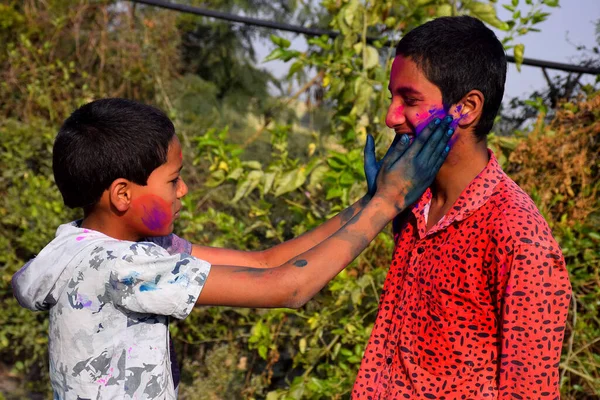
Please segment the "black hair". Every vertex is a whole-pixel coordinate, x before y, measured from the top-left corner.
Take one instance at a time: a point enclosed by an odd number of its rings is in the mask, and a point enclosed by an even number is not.
[[[423,72],[427,79],[440,88],[445,109],[458,102],[471,90],[480,90],[484,96],[483,110],[479,121],[475,129],[475,136],[482,141],[491,130],[503,97],[507,66],[506,55],[502,45],[492,30],[488,28],[478,19],[467,16],[458,17],[441,17],[426,23],[412,30],[401,39],[396,48],[396,56],[409,57]]]
[[[146,185],[149,176],[153,170],[166,162],[169,144],[175,134],[174,126],[165,113],[154,107],[126,99],[108,98],[94,101],[80,107],[67,118],[60,129],[54,143],[53,152],[53,170],[56,183],[63,197],[65,205],[72,208],[80,207],[87,208],[96,204],[115,179],[124,178],[140,185]]]

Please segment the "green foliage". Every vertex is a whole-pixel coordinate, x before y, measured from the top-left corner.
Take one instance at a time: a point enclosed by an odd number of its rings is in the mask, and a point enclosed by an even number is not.
[[[393,50],[384,43],[439,15],[472,14],[507,33],[503,43],[520,57],[523,49],[514,41],[547,17],[546,11],[558,2],[549,0],[505,2],[513,17],[505,22],[497,18],[495,1],[404,0],[363,2],[323,0],[322,18],[343,34],[337,39],[311,38],[308,52],[296,52],[285,38],[269,36],[275,48],[269,57],[290,62],[289,79],[315,74],[304,88],[309,91],[303,103],[296,97],[284,101],[271,97],[264,86],[271,78],[251,66],[250,33],[185,16],[144,7],[111,7],[105,2],[50,0],[42,3],[9,1],[0,6],[0,38],[7,46],[0,51],[0,138],[0,255],[3,308],[0,312],[0,361],[10,366],[26,388],[47,394],[47,315],[21,309],[11,295],[10,276],[51,239],[57,226],[79,215],[64,208],[51,175],[51,143],[59,124],[77,105],[97,97],[124,96],[159,105],[171,115],[184,146],[185,176],[189,189],[175,232],[198,244],[259,251],[311,229],[365,194],[362,150],[367,132],[375,135],[380,150],[388,146],[390,135],[385,128],[386,89]],[[393,244],[387,230],[348,268],[337,276],[317,297],[300,310],[252,310],[221,307],[196,308],[188,318],[172,325],[172,333],[182,367],[181,399],[333,399],[348,398],[374,319]],[[490,136],[490,143],[503,164],[536,201],[564,249],[575,291],[576,305],[571,314],[561,369],[563,398],[583,398],[600,394],[598,298],[599,244],[598,195],[598,97],[589,92],[590,101],[564,104],[559,120],[547,127],[542,117],[533,132],[512,137]],[[231,1],[210,2],[209,6],[250,13],[253,6],[278,19],[296,7],[294,3]],[[366,36],[383,36],[383,40],[367,45]]]

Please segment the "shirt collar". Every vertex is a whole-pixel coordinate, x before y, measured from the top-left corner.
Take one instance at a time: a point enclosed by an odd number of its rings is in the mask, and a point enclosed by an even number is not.
[[[418,202],[413,206],[412,211],[416,218],[420,237],[424,237],[446,228],[454,222],[462,221],[467,218],[486,203],[494,192],[496,187],[501,181],[505,175],[492,151],[488,149],[489,159],[488,163],[484,169],[476,176],[464,190],[448,212],[428,232],[426,227],[427,225],[425,214],[429,212],[429,205],[432,197],[431,190],[427,189]]]

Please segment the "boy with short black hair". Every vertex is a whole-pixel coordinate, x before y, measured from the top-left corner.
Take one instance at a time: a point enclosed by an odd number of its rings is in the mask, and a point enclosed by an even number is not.
[[[153,107],[122,99],[103,99],[86,104],[74,112],[61,127],[54,145],[53,166],[56,181],[67,206],[84,208],[84,219],[60,226],[54,240],[12,277],[13,290],[21,305],[34,310],[50,310],[49,346],[51,379],[55,399],[111,398],[176,399],[178,379],[168,331],[169,318],[185,318],[196,304],[250,307],[300,307],[355,258],[390,220],[420,196],[433,179],[449,151],[447,144],[452,132],[448,128],[452,118],[436,119],[426,126],[416,142],[410,145],[407,137],[398,141],[385,157],[377,179],[378,189],[318,228],[297,238],[260,252],[249,252],[194,246],[171,233],[187,188],[180,176],[183,161],[181,147],[172,124],[163,112]]]
[[[431,186],[417,202],[394,219],[395,250],[392,263],[385,282],[374,327],[352,393],[352,399],[559,399],[559,363],[571,289],[563,256],[546,223],[533,202],[501,169],[486,140],[501,102],[506,74],[506,59],[502,45],[491,30],[473,17],[449,17],[436,19],[412,30],[399,42],[392,67],[389,87],[392,97],[386,120],[387,125],[399,135],[415,136],[422,121],[431,111],[446,110],[455,117],[455,136],[452,150]],[[374,187],[377,166],[371,155],[366,164],[369,187]]]

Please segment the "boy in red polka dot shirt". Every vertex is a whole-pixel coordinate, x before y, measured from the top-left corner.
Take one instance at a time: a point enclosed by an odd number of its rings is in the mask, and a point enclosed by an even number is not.
[[[506,74],[506,57],[502,46],[494,34],[478,20],[470,17],[437,18],[413,30],[399,42],[391,73],[389,88],[392,97],[386,120],[387,126],[395,130],[397,139],[407,134],[411,140],[418,134],[420,125],[435,112],[447,112],[455,118],[452,150],[432,185],[418,201],[394,219],[395,250],[381,296],[378,313],[352,393],[354,399],[559,399],[559,364],[566,319],[571,296],[571,287],[561,250],[551,235],[551,230],[530,198],[501,169],[493,153],[487,149],[486,137],[491,129],[502,99]],[[377,168],[373,153],[373,140],[369,137],[364,164],[370,189],[374,191]]]

